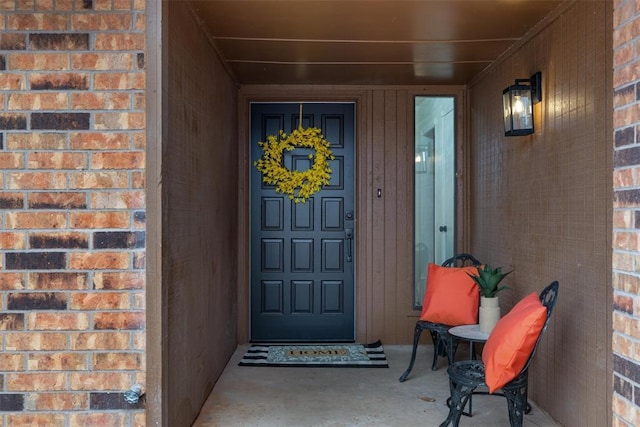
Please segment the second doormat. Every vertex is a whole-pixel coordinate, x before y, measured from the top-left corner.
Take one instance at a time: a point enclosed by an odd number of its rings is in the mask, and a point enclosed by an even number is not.
[[[293,344],[263,345],[253,344],[247,351],[238,366],[304,367],[353,367],[376,368],[388,368],[387,360],[381,342],[379,341],[371,344]]]

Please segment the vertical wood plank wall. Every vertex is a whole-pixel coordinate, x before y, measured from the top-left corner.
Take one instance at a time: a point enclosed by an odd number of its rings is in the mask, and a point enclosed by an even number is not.
[[[554,279],[560,282],[559,298],[548,332],[529,372],[529,396],[560,423],[567,426],[605,426],[611,423],[612,364],[611,323],[612,298],[611,281],[612,179],[612,3],[603,1],[577,1],[547,23],[529,40],[507,54],[469,86],[469,128],[472,171],[470,194],[471,200],[471,251],[488,263],[514,270],[507,280],[514,290],[501,293],[505,310],[530,292],[537,292]],[[536,71],[542,71],[543,102],[535,107],[536,132],[533,136],[505,138],[503,134],[501,96],[502,90],[517,78],[527,78]]]
[[[242,86],[239,96],[240,192],[241,223],[248,224],[248,180],[250,164],[248,157],[248,106],[250,101],[287,101],[296,102],[331,101],[335,102],[350,101],[356,102],[356,246],[356,335],[359,342],[381,340],[386,344],[410,343],[418,313],[412,310],[413,281],[413,193],[414,95],[450,95],[458,97],[458,132],[462,132],[463,90],[459,87],[441,87],[421,88],[417,87],[329,86]],[[239,267],[240,286],[238,295],[239,321],[238,330],[240,343],[248,341],[249,290],[248,265],[243,265],[241,259]],[[249,229],[240,224],[239,242],[248,241]],[[249,259],[248,246],[242,246],[241,258]],[[382,196],[376,196],[379,188]],[[458,240],[463,239],[459,232]]]
[[[165,299],[164,324],[167,377],[162,400],[168,412],[166,426],[190,426],[237,345],[236,339],[237,209],[237,89],[191,10],[181,2],[162,2],[167,9],[168,54],[166,59],[166,80],[164,105],[167,125],[162,147],[162,283]],[[154,288],[159,283],[150,283]]]

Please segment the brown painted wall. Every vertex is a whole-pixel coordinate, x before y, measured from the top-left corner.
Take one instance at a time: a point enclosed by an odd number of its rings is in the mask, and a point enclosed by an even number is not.
[[[168,373],[167,392],[163,397],[164,404],[168,406],[168,426],[190,425],[236,347],[236,318],[237,201],[237,157],[236,88],[189,8],[181,2],[168,2],[168,58],[164,105],[166,109],[167,130],[162,151],[162,270],[163,284],[166,288],[167,330],[168,335],[166,343]]]
[[[242,159],[240,176],[241,204],[248,205],[248,183],[246,179],[249,175],[247,124],[249,102],[253,100],[268,101],[350,101],[356,102],[356,280],[356,337],[359,342],[370,342],[380,339],[386,344],[405,344],[412,342],[413,330],[419,313],[412,310],[413,250],[413,169],[414,165],[413,134],[414,96],[444,94],[458,96],[458,123],[461,136],[463,131],[462,116],[464,101],[461,87],[420,88],[416,87],[332,86],[243,86],[240,96],[240,146]],[[239,342],[247,342],[249,327],[249,267],[241,262],[239,276]],[[241,222],[240,242],[249,242],[248,215],[246,212]],[[459,213],[464,212],[462,178],[458,193],[462,208]],[[242,259],[249,260],[248,244],[241,249]],[[458,248],[463,249],[463,233],[458,233]],[[465,175],[462,161],[459,166],[460,177]],[[377,189],[381,189],[382,197],[376,197]]]
[[[529,396],[560,423],[567,426],[605,426],[611,423],[612,358],[611,351],[611,295],[612,105],[611,2],[591,1],[574,3],[558,17],[541,26],[532,39],[509,52],[469,87],[470,147],[473,167],[471,181],[471,250],[483,261],[515,270],[508,280],[514,291],[502,293],[503,311],[529,293],[540,290],[555,278],[560,282],[559,299],[549,328],[530,371]],[[504,138],[501,117],[501,91],[517,78],[526,78],[538,70],[542,72],[543,102],[535,107],[536,132],[532,136]]]

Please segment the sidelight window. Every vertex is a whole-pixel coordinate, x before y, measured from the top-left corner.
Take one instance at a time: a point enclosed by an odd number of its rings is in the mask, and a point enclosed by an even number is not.
[[[453,97],[439,96],[417,96],[414,102],[415,112],[414,157],[415,161],[414,170],[414,306],[418,309],[421,305],[426,286],[427,264],[431,262],[439,264],[454,255],[455,219],[455,106]]]

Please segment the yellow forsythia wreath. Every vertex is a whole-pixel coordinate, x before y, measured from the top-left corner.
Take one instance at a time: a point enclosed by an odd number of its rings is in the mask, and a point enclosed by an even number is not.
[[[323,185],[329,184],[331,173],[332,172],[327,161],[335,159],[329,147],[330,143],[323,137],[320,128],[305,128],[300,127],[287,135],[282,129],[278,135],[269,135],[266,142],[257,142],[263,151],[263,156],[253,164],[263,175],[263,182],[276,186],[276,192],[286,193],[296,203],[305,203],[307,199],[320,190]],[[309,153],[309,158],[314,160],[313,165],[306,171],[289,170],[284,166],[283,157],[283,152],[293,150],[297,147],[310,148],[315,149],[315,156]]]

